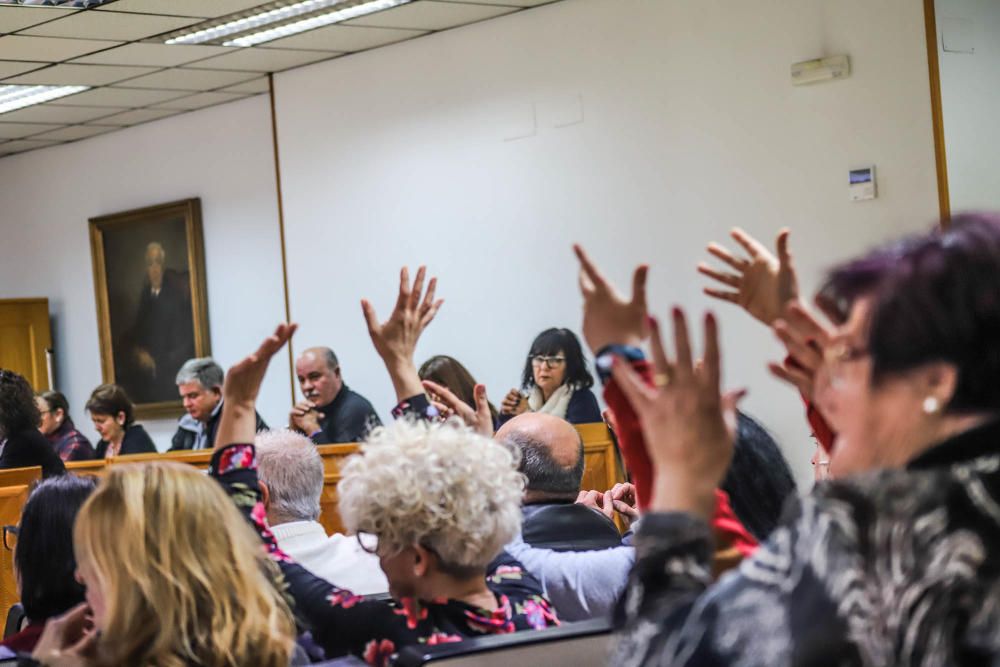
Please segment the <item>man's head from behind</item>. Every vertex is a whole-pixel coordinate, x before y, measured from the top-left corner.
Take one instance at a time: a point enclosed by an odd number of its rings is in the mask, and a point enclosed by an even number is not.
[[[583,443],[575,428],[564,420],[547,414],[530,412],[515,417],[502,426],[496,434],[494,439],[516,447],[521,453],[520,469],[527,479],[525,502],[575,501],[579,492],[584,469]]]
[[[301,434],[285,429],[258,432],[255,441],[259,468],[258,472],[269,522],[274,525],[296,521],[316,521],[320,514],[320,501],[324,479],[324,468],[321,456],[312,441]]]
[[[211,357],[189,359],[178,372],[175,380],[186,411],[193,418],[203,423],[208,421],[222,397],[222,387],[224,380],[224,371]]]
[[[326,405],[333,401],[339,392],[343,384],[338,360],[332,349],[325,347],[314,347],[306,350],[296,359],[296,373],[302,392],[306,399],[319,406]]]

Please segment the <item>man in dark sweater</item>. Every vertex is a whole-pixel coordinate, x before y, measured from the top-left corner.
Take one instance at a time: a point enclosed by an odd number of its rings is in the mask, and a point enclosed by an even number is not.
[[[314,347],[304,351],[296,361],[296,374],[305,399],[294,406],[291,412],[289,422],[291,427],[307,435],[317,444],[359,442],[373,429],[382,423],[368,400],[348,388],[343,382],[338,359],[332,350],[326,347]]]

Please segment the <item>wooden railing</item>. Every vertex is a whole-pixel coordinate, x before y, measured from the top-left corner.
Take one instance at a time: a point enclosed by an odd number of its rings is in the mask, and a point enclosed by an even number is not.
[[[580,425],[576,427],[584,443],[585,468],[582,489],[607,490],[623,478],[609,433],[603,423]],[[317,446],[325,465],[324,486],[321,498],[321,512],[320,521],[328,533],[344,531],[338,508],[337,485],[340,479],[340,465],[345,458],[358,451],[357,444],[333,444]],[[111,466],[159,461],[174,461],[189,464],[201,469],[207,469],[212,455],[212,451],[201,450],[151,454],[137,454],[98,460],[71,462],[66,464],[68,471],[78,475],[101,475]],[[41,478],[39,467],[0,470],[0,525],[18,525],[21,512],[32,485]],[[0,547],[0,613],[4,614],[19,599],[13,569],[13,551]]]

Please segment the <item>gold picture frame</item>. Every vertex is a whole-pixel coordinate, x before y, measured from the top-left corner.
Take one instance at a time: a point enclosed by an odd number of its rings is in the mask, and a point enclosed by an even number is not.
[[[192,198],[164,204],[91,218],[89,224],[103,381],[122,385],[135,403],[137,418],[163,418],[181,416],[183,407],[174,382],[177,370],[186,359],[211,355],[200,199]]]

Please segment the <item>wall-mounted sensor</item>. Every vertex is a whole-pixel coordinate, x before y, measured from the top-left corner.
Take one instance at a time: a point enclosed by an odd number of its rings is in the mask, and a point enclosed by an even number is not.
[[[849,199],[853,201],[871,200],[877,197],[877,189],[875,171],[874,165],[867,167],[849,170]]]
[[[794,63],[791,67],[791,78],[793,85],[804,85],[829,81],[848,77],[850,73],[850,63],[848,55],[842,55]]]

